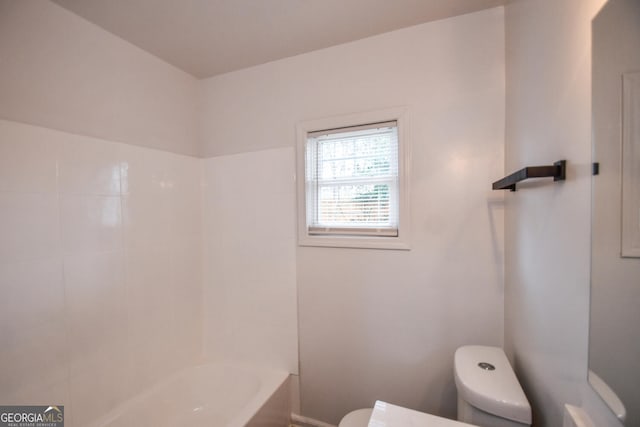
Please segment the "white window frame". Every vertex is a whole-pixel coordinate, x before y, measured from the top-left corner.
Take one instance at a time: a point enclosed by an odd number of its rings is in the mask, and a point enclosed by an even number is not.
[[[393,108],[353,114],[330,117],[300,122],[296,127],[297,151],[297,198],[298,220],[298,245],[305,246],[406,250],[410,249],[409,238],[410,234],[409,201],[409,168],[410,160],[409,145],[407,141],[408,127],[407,112],[405,108]],[[398,217],[398,236],[371,236],[323,234],[313,234],[309,232],[307,217],[307,198],[305,180],[305,173],[306,147],[308,134],[321,130],[343,128],[392,121],[397,121],[398,143],[398,188],[399,192],[398,203],[399,212]]]

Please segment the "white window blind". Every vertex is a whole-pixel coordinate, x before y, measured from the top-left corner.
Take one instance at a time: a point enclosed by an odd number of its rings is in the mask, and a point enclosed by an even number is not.
[[[305,155],[306,213],[308,232],[313,235],[337,235],[398,236],[399,199],[398,168],[398,127],[396,121],[390,121],[343,128],[309,132],[307,136]]]

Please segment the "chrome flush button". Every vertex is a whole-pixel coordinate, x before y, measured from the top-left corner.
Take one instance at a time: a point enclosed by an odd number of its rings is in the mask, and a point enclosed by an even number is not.
[[[477,364],[481,369],[491,371],[495,370],[495,366],[489,363],[485,362],[481,362]]]

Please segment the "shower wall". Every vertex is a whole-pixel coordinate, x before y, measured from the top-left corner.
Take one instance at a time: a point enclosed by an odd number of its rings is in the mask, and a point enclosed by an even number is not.
[[[196,361],[200,355],[202,314],[201,301],[201,160],[194,158],[2,120],[0,124],[0,237],[0,334],[4,342],[0,349],[0,402],[7,404],[65,404],[67,426],[82,426],[171,372]]]
[[[196,79],[51,2],[35,0],[16,1],[0,0],[0,227],[0,337],[0,401],[4,404],[65,404],[66,426],[83,426],[148,385],[201,356],[201,160],[180,154],[196,155],[197,110]]]
[[[207,358],[238,361],[277,368],[293,373],[298,373],[298,351],[295,217],[294,149],[287,147],[204,159],[204,239],[205,243],[204,318],[204,350]]]

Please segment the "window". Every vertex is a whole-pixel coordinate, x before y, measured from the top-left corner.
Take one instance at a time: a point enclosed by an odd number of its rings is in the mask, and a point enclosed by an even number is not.
[[[397,236],[398,198],[397,121],[312,132],[308,133],[306,146],[305,175],[307,202],[307,223],[309,234]]]
[[[406,249],[407,224],[402,220],[406,214],[403,207],[406,197],[404,185],[405,165],[401,141],[402,131],[401,114],[361,114],[357,123],[352,116],[304,123],[298,127],[299,147],[298,163],[299,177],[305,177],[299,184],[299,198],[305,201],[299,205],[299,240],[301,245]],[[384,120],[365,120],[365,119],[387,118]]]

